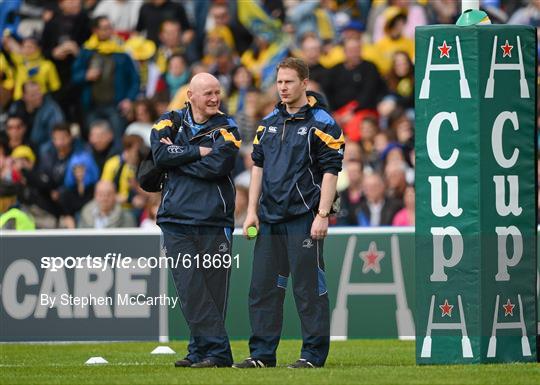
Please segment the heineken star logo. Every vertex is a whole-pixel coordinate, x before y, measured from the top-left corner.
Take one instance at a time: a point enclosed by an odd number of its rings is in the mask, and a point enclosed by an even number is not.
[[[503,58],[507,56],[510,57],[511,57],[511,51],[513,48],[513,46],[511,45],[509,45],[508,40],[506,40],[505,45],[500,46],[503,51]]]
[[[442,46],[438,46],[438,48],[440,52],[440,58],[446,57],[449,58],[449,52],[452,48],[452,46],[447,45],[446,40],[444,40]]]
[[[378,251],[377,246],[375,242],[371,242],[367,251],[360,252],[360,257],[364,262],[362,269],[362,273],[366,274],[371,270],[378,274],[381,270],[380,266],[380,262],[384,256],[386,252]]]
[[[439,309],[440,308],[442,312],[441,317],[443,317],[447,315],[450,317],[452,316],[452,310],[454,306],[449,304],[447,299],[446,298],[443,305],[439,305]]]
[[[515,304],[512,304],[510,301],[510,299],[507,299],[507,303],[504,305],[501,306],[504,308],[505,313],[505,317],[509,315],[512,316],[513,316],[513,310],[515,306]]]

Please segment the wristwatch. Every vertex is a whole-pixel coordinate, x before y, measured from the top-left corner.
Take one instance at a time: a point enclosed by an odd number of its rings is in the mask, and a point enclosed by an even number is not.
[[[319,208],[317,213],[320,217],[325,218],[327,218],[329,215],[329,211],[324,210],[320,209]]]

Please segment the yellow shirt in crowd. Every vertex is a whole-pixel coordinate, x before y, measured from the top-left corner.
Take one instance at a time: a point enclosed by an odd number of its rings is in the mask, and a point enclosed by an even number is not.
[[[61,84],[55,65],[51,61],[46,59],[40,54],[28,58],[16,53],[11,53],[11,57],[15,67],[13,100],[18,100],[22,98],[23,94],[23,86],[26,81],[31,80],[39,84],[41,90],[44,94],[56,91],[60,88]]]
[[[393,40],[386,36],[374,44],[363,43],[361,56],[363,60],[367,60],[375,64],[380,73],[384,76],[390,71],[392,63],[392,57],[395,52],[400,51],[405,51],[414,62],[414,42],[410,39],[403,37],[397,40]],[[329,51],[320,57],[320,64],[326,68],[330,68],[345,61],[345,56],[343,46],[339,45],[335,45]]]
[[[8,90],[12,90],[14,87],[14,77],[13,70],[9,65],[7,60],[3,53],[0,53],[0,74],[3,74],[3,79],[1,85],[4,88]]]
[[[122,169],[120,171],[120,175],[118,179],[117,193],[123,202],[127,202],[129,197],[130,189],[130,181],[135,178],[135,171],[129,164],[125,163],[122,164],[121,159],[121,155],[116,155],[107,160],[102,171],[101,180],[109,181],[114,183],[120,167],[122,165]],[[124,203],[123,206],[125,207],[129,207],[129,205]]]
[[[414,40],[405,37],[401,37],[395,40],[386,35],[376,43],[366,49],[363,56],[367,60],[371,61],[375,64],[382,75],[386,75],[391,70],[393,53],[402,51],[408,54],[409,58],[414,62]]]

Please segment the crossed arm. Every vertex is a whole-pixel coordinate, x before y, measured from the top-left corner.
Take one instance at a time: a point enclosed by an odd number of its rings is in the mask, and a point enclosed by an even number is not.
[[[212,180],[221,178],[229,174],[235,166],[235,157],[238,151],[241,141],[236,139],[235,133],[223,129],[216,133],[217,137],[212,148],[193,145],[174,145],[169,136],[163,136],[159,138],[159,142],[156,144],[158,138],[153,138],[153,154],[156,165],[166,168],[172,168],[184,174],[203,179]]]

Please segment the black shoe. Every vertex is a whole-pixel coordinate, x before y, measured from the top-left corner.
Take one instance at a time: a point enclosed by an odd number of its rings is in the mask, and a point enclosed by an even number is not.
[[[175,367],[192,367],[190,366],[194,363],[192,361],[186,358],[182,359],[175,362]]]
[[[220,365],[217,363],[209,359],[205,359],[197,363],[192,364],[191,367],[192,368],[210,368],[225,367],[229,367],[226,365]]]
[[[236,363],[231,366],[234,368],[244,369],[255,368],[263,368],[271,366],[266,364],[259,360],[253,359],[249,357],[243,361],[239,363]]]
[[[294,363],[287,366],[287,368],[294,369],[300,369],[307,368],[305,369],[314,368],[318,367],[316,366],[310,362],[305,359],[299,359]]]

